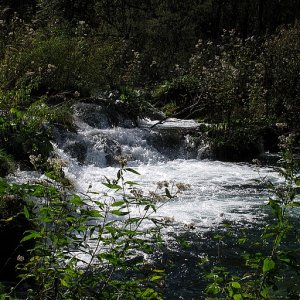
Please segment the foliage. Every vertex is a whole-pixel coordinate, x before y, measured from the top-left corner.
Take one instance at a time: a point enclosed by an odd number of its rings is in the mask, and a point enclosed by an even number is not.
[[[2,177],[8,174],[8,173],[12,173],[15,168],[15,164],[11,156],[6,153],[6,152],[1,149],[0,150],[0,177]]]
[[[300,88],[299,83],[300,61],[300,48],[299,37],[300,33],[299,26],[294,26],[296,27],[283,28],[275,35],[265,42],[264,48],[265,50],[265,63],[267,87],[268,91],[267,98],[267,103],[269,111],[289,124],[293,128],[297,129],[300,113],[300,98],[299,94]]]
[[[154,244],[158,247],[161,241],[159,233],[162,222],[151,215],[157,210],[156,202],[162,203],[175,196],[176,192],[166,188],[162,194],[158,191],[147,194],[138,188],[137,183],[125,179],[125,173],[133,173],[138,174],[134,169],[128,168],[123,164],[117,175],[117,179],[108,179],[103,183],[109,190],[104,194],[92,191],[92,186],[85,195],[72,195],[60,185],[54,184],[49,181],[33,185],[28,184],[7,186],[2,192],[10,192],[21,195],[27,202],[22,212],[29,221],[34,224],[34,229],[27,230],[21,242],[34,241],[34,247],[29,251],[29,260],[20,261],[18,268],[21,280],[17,285],[7,296],[16,296],[18,286],[27,283],[26,298],[31,299],[82,299],[87,297],[109,299],[161,299],[157,291],[159,282],[163,279],[163,270],[152,269],[146,262],[145,256],[152,253]]]
[[[21,160],[28,161],[30,155],[34,154],[38,155],[39,154],[46,158],[52,149],[49,139],[49,131],[44,123],[45,119],[38,113],[40,112],[35,105],[34,116],[30,115],[34,111],[30,110],[25,113],[12,107],[9,111],[3,110],[3,115],[0,121],[0,140],[5,151],[13,156],[17,160]]]
[[[31,27],[27,32],[15,32],[18,43],[14,40],[14,44],[7,48],[4,53],[4,58],[1,63],[0,72],[3,84],[2,88],[6,89],[19,88],[30,83],[35,83],[33,91],[39,95],[57,93],[63,91],[78,91],[82,94],[90,93],[96,87],[98,88],[104,85],[113,84],[114,80],[119,77],[116,68],[122,45],[118,40],[102,41],[86,34],[88,30],[84,24],[79,24],[75,36],[69,36],[61,32],[57,33],[35,30]],[[109,76],[112,80],[110,83]]]
[[[257,54],[259,50],[255,39],[249,38],[244,41],[233,31],[224,31],[220,41],[216,43],[210,41],[206,42],[200,40],[196,46],[196,50],[190,60],[190,72],[199,80],[199,91],[201,103],[205,113],[211,120],[219,122],[225,122],[229,126],[234,119],[247,117],[250,121],[253,117],[258,119],[260,114],[264,112],[261,101],[263,98],[263,90],[262,85],[263,75],[263,71]]]

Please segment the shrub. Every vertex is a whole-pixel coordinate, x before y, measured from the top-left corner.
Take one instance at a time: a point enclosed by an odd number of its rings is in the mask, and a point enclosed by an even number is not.
[[[286,122],[295,129],[299,128],[298,124],[300,119],[300,87],[299,83],[300,65],[300,27],[298,26],[287,28],[282,28],[278,33],[267,40],[264,45],[266,72],[266,82],[268,91],[267,98],[267,106],[270,112],[274,114],[277,118],[277,120]]]
[[[212,121],[216,122],[225,122],[230,126],[231,121],[240,118],[246,118],[251,119],[259,117],[259,114],[264,113],[262,100],[263,98],[263,77],[262,75],[263,69],[260,64],[259,50],[257,40],[250,38],[243,40],[233,31],[224,31],[219,43],[209,41],[207,42],[200,40],[196,46],[195,52],[190,59],[190,73],[198,79],[199,93],[203,110]]]

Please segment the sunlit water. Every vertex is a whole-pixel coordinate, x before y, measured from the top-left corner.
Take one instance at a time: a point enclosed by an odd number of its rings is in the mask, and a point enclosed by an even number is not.
[[[103,183],[106,177],[114,179],[119,168],[117,165],[107,167],[106,162],[103,140],[108,139],[118,143],[121,148],[121,155],[128,157],[128,165],[141,174],[139,176],[128,172],[125,179],[138,182],[140,190],[155,190],[158,181],[177,182],[189,184],[190,188],[164,204],[158,211],[156,215],[173,220],[177,227],[191,224],[201,230],[208,229],[225,221],[234,221],[259,222],[264,215],[262,207],[267,199],[266,192],[260,189],[256,180],[265,177],[274,182],[280,180],[277,174],[270,168],[259,168],[253,165],[238,163],[230,163],[210,160],[186,159],[180,154],[177,159],[171,159],[165,154],[160,153],[154,145],[149,145],[148,140],[150,135],[158,133],[149,127],[156,122],[143,121],[140,128],[113,128],[99,129],[91,127],[78,120],[79,131],[76,137],[72,136],[71,141],[84,141],[88,146],[87,153],[84,164],[80,164],[57,146],[56,151],[66,162],[65,173],[72,181],[79,192],[85,193],[89,189],[100,193],[107,190]],[[162,131],[166,128],[197,128],[198,124],[191,120],[183,121],[174,119],[158,127]],[[174,152],[179,151],[183,152],[185,140],[181,149],[170,149]]]
[[[180,182],[190,185],[188,189],[179,194],[175,198],[163,203],[157,203],[158,209],[155,216],[171,221],[163,232],[163,236],[166,242],[166,248],[162,253],[158,253],[153,263],[166,270],[165,285],[163,292],[165,299],[204,299],[203,293],[206,283],[201,268],[196,267],[203,257],[209,256],[211,262],[219,259],[221,247],[226,261],[231,268],[239,268],[240,264],[230,245],[230,240],[220,243],[212,238],[214,234],[223,230],[223,224],[234,224],[235,233],[248,227],[250,233],[255,235],[264,226],[266,217],[270,214],[265,205],[270,194],[258,181],[265,178],[276,184],[283,179],[272,168],[255,166],[254,164],[221,162],[207,159],[201,159],[201,154],[206,145],[196,140],[189,131],[196,130],[200,125],[191,120],[181,121],[172,119],[165,123],[151,128],[157,121],[142,121],[139,128],[110,127],[107,123],[101,128],[92,127],[77,118],[78,132],[58,136],[53,145],[56,153],[64,163],[64,171],[66,175],[73,184],[77,193],[85,194],[88,190],[99,193],[88,194],[97,201],[103,199],[103,193],[108,193],[114,197],[118,197],[114,191],[109,191],[103,184],[107,178],[112,179],[116,178],[119,167],[111,157],[116,154],[127,158],[129,167],[137,171],[140,175],[128,172],[124,175],[126,180],[138,182],[138,188],[145,192],[157,189],[157,182],[165,181],[171,184]],[[41,179],[37,172],[18,172],[12,180],[21,182],[34,181]],[[67,146],[77,144],[83,145],[86,151],[83,155],[84,159],[80,162],[67,151]],[[178,134],[182,128],[183,133],[179,143],[164,147],[165,134]],[[132,214],[138,213],[138,209],[133,207]],[[80,258],[84,260],[89,258],[84,255]],[[146,223],[142,226],[146,228],[150,225]],[[160,137],[154,140],[153,136]],[[183,247],[180,241],[184,241]]]

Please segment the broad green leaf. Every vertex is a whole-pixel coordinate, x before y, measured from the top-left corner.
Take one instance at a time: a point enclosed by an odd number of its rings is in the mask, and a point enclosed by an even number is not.
[[[274,269],[276,264],[275,263],[271,258],[266,258],[263,263],[263,273],[269,272],[270,270]]]
[[[281,223],[282,219],[282,209],[279,204],[278,201],[271,199],[269,201],[269,205],[270,205],[272,209],[274,214],[275,214],[277,218]]]
[[[266,299],[270,299],[268,298],[269,296],[269,292],[267,287],[264,287],[261,291],[260,293],[263,298]]]
[[[234,296],[233,294],[233,299],[236,300],[242,300],[243,298],[241,294],[235,294]]]
[[[241,288],[240,284],[237,282],[231,282],[231,286],[234,288],[239,289]]]
[[[23,115],[23,113],[19,110],[15,108],[11,108],[10,111],[11,114],[15,114],[18,119],[21,119]]]
[[[208,292],[206,293],[217,295],[215,294],[219,294],[221,291],[221,287],[216,283],[213,283],[209,285],[206,290]]]

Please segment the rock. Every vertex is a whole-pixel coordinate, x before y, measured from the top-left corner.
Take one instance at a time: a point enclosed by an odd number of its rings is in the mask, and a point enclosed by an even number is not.
[[[103,143],[103,147],[105,154],[106,163],[109,167],[110,166],[116,163],[116,158],[122,154],[121,145],[117,142],[106,137],[102,139]]]
[[[87,152],[87,146],[85,142],[83,141],[71,141],[70,143],[63,147],[63,150],[66,152],[72,156],[70,157],[77,159],[78,162],[82,164],[84,163],[86,158]]]
[[[127,128],[132,128],[136,126],[136,121],[134,118],[130,117],[126,110],[122,105],[112,104],[101,105],[92,103],[82,103],[80,102],[74,105],[75,114],[78,118],[89,125],[89,126],[101,129],[109,128],[117,126]]]

